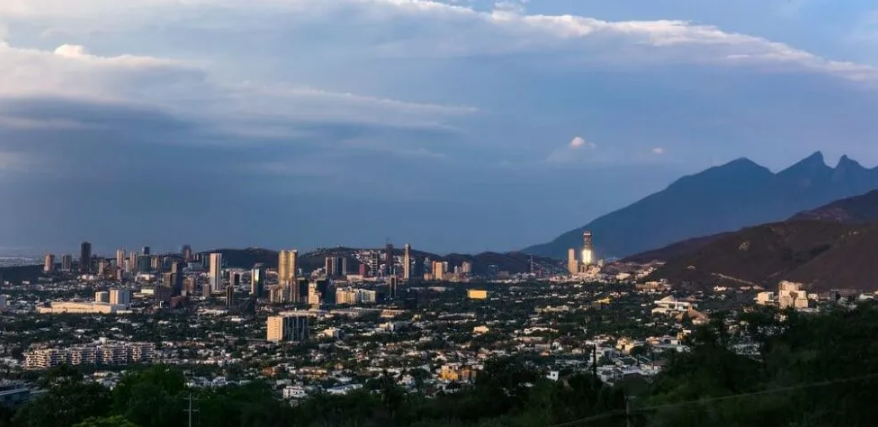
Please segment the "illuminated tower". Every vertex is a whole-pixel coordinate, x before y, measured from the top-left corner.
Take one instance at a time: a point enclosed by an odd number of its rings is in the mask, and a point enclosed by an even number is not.
[[[222,253],[210,253],[210,266],[209,277],[210,293],[224,291],[222,276]]]
[[[404,248],[403,261],[403,280],[407,281],[411,279],[411,244],[406,244]]]
[[[293,283],[297,275],[297,257],[298,253],[297,250],[283,250],[279,253],[278,276],[278,283],[281,285],[287,285]]]
[[[583,265],[588,266],[593,263],[593,257],[592,234],[590,231],[585,231],[583,235],[583,239],[582,260]]]

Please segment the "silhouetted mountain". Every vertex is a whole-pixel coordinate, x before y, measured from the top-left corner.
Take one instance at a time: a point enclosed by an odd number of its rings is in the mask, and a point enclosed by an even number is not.
[[[486,274],[494,265],[498,271],[506,271],[514,274],[519,273],[525,273],[529,271],[531,257],[537,266],[546,269],[555,269],[557,262],[553,259],[530,255],[520,252],[499,253],[491,252],[486,252],[475,255],[461,254],[451,254],[444,256],[412,249],[412,257],[418,259],[428,258],[432,261],[447,261],[453,267],[460,266],[465,262],[472,262],[473,274]],[[257,263],[263,263],[269,268],[277,268],[278,262],[278,251],[258,248],[248,248],[244,249],[221,249],[203,252],[204,255],[211,253],[221,253],[225,264],[227,268],[251,268]],[[357,272],[360,264],[357,260],[355,254],[368,249],[362,249],[343,247],[317,249],[306,253],[300,253],[298,259],[299,267],[308,272],[324,267],[326,256],[343,257],[348,259],[348,271],[353,274]],[[394,251],[395,256],[403,255],[403,249],[396,247]],[[370,249],[383,253],[384,248]]]
[[[693,238],[737,230],[746,226],[781,221],[796,213],[823,205],[829,202],[863,193],[878,188],[878,169],[866,169],[846,157],[842,157],[836,168],[827,167],[821,153],[817,152],[780,172],[775,173],[747,159],[739,159],[678,180],[665,189],[624,208],[605,215],[584,226],[563,234],[551,242],[524,249],[526,253],[564,259],[568,248],[582,246],[582,231],[589,230],[593,233],[596,256],[600,258],[623,257]]]
[[[821,220],[838,222],[851,224],[878,221],[878,191],[872,191],[863,195],[840,200],[818,208],[797,214],[790,219],[792,220]]]

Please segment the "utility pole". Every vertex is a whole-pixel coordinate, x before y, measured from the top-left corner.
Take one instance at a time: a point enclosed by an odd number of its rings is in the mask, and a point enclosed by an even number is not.
[[[193,415],[194,413],[198,412],[198,409],[194,409],[193,406],[193,401],[197,401],[199,399],[193,397],[192,393],[190,391],[188,398],[188,409],[184,410],[184,411],[188,413],[188,425],[189,427],[193,427]]]

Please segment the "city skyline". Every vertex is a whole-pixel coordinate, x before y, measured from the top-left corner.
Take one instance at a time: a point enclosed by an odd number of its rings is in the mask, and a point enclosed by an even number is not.
[[[613,3],[584,0],[430,2],[377,0],[197,1],[134,0],[120,3],[86,0],[61,9],[50,0],[24,2],[0,2],[0,63],[8,72],[0,88],[0,240],[5,246],[55,249],[87,238],[113,249],[145,241],[176,242],[184,238],[197,247],[281,247],[292,242],[302,248],[337,245],[364,246],[389,237],[438,252],[507,251],[540,242],[662,188],[680,176],[744,156],[775,170],[820,148],[833,160],[846,153],[868,165],[878,164],[873,139],[877,129],[870,112],[878,109],[875,37],[867,5],[855,2],[840,8],[821,1],[704,2],[684,8],[672,0]]]

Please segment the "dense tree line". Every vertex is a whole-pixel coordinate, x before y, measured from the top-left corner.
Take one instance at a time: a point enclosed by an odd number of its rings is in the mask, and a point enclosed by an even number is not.
[[[521,360],[506,359],[488,362],[474,384],[430,399],[420,393],[405,393],[389,374],[369,381],[363,389],[344,396],[316,395],[294,407],[279,400],[269,385],[259,382],[212,389],[188,389],[182,372],[162,365],[127,374],[112,391],[84,380],[70,368],[55,369],[39,381],[47,392],[14,412],[0,412],[1,426],[26,427],[184,427],[188,422],[187,404],[191,392],[196,400],[195,425],[216,427],[285,426],[318,427],[396,427],[442,427],[547,426],[579,420],[586,426],[755,426],[878,426],[878,413],[870,407],[878,396],[878,306],[869,304],[850,310],[837,310],[816,316],[765,309],[747,312],[732,320],[716,315],[707,325],[697,328],[690,336],[691,351],[670,356],[663,372],[649,382],[625,382],[614,387],[601,383],[587,373],[572,374],[557,382],[548,381]]]

